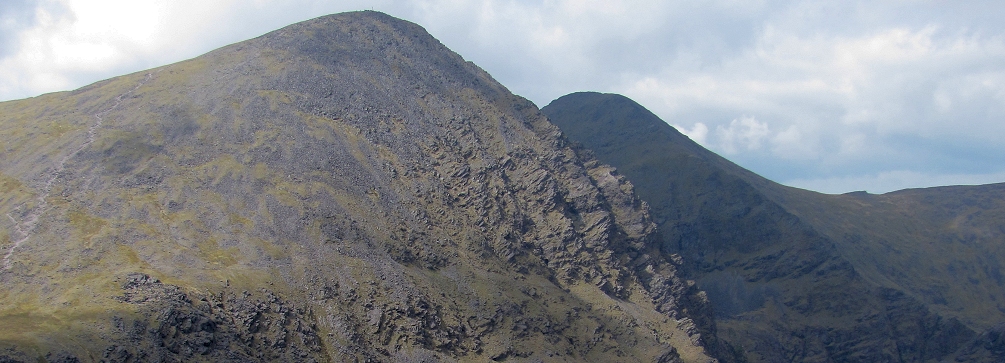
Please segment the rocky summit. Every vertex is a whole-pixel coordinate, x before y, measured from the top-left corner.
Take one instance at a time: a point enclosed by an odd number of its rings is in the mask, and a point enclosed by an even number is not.
[[[679,268],[695,278],[714,308],[720,336],[753,362],[1005,362],[1005,282],[1001,271],[1005,261],[1005,184],[914,189],[876,195],[860,192],[837,195],[826,195],[776,184],[736,165],[698,145],[637,103],[621,95],[583,92],[561,97],[541,110],[573,141],[595,152],[600,161],[614,166],[632,181],[640,198],[650,203],[653,219],[659,225],[662,250],[669,255],[680,255],[684,264]]]
[[[862,192],[830,196],[782,186],[744,169],[694,143],[634,101],[618,95],[575,92],[540,110],[434,39],[419,26],[376,12],[353,12],[309,20],[182,62],[103,81],[79,89],[0,104],[0,362],[649,362],[1005,362],[1005,184],[918,189],[875,195]]]
[[[417,25],[375,12],[354,12],[312,19],[178,63],[99,82],[77,90],[0,103],[0,256],[0,362],[71,362],[282,361],[329,362],[576,361],[709,362],[723,356],[707,297],[681,274],[681,256],[667,254],[645,203],[634,195],[632,183],[584,150],[574,148],[532,103],[514,95],[476,66],[447,49]]]

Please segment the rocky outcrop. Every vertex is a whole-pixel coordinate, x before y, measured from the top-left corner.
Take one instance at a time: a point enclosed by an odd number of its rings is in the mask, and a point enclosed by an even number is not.
[[[71,92],[0,104],[0,135],[17,141],[0,164],[7,199],[0,201],[0,210],[17,223],[0,226],[3,246],[19,241],[0,277],[11,305],[0,308],[0,325],[28,316],[58,320],[11,334],[0,332],[0,346],[31,360],[62,352],[85,361],[507,361],[713,361],[715,332],[705,295],[680,273],[681,259],[660,252],[654,223],[628,181],[584,151],[570,147],[560,132],[529,101],[513,95],[480,69],[449,50],[416,25],[371,11],[316,18],[180,63],[108,80]],[[38,216],[31,229],[18,220]]]
[[[108,347],[103,353],[102,361],[113,362],[182,361],[206,360],[211,361],[293,361],[313,362],[326,361],[314,318],[309,306],[298,306],[277,296],[271,291],[264,288],[254,294],[245,290],[240,293],[224,290],[218,296],[195,293],[184,293],[180,287],[163,283],[145,274],[134,273],[127,276],[121,299],[125,303],[139,305],[139,315],[147,319],[114,319],[116,330],[129,339]]]
[[[1005,324],[999,324],[977,336],[960,349],[955,356],[955,361],[960,362],[998,362],[1005,361]]]
[[[997,318],[1001,312],[991,307],[1002,291],[994,276],[1002,255],[995,219],[1004,210],[1003,188],[998,185],[903,191],[881,196],[863,195],[828,196],[778,185],[739,167],[699,146],[633,101],[617,94],[577,93],[559,98],[541,110],[573,141],[594,151],[600,161],[615,166],[632,181],[640,198],[651,203],[653,219],[660,225],[662,253],[682,256],[682,269],[693,276],[715,310],[717,335],[739,349],[723,349],[719,355],[742,354],[752,361],[777,362],[944,361],[966,356],[978,361],[995,361],[993,350],[993,338],[977,338],[985,323],[975,320],[976,315]]]

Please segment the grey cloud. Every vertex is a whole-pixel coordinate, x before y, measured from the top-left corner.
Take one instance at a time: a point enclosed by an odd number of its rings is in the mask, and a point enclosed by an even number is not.
[[[0,57],[4,57],[16,51],[17,47],[17,37],[20,31],[33,25],[36,21],[35,11],[40,5],[38,0],[5,0],[0,3]]]
[[[198,35],[196,39],[160,40],[176,55],[137,60],[145,67],[190,57],[227,43],[261,34],[285,24],[333,12],[371,7],[420,24],[453,50],[482,67],[507,87],[541,106],[562,95],[577,91],[619,92],[634,98],[669,122],[689,130],[705,130],[706,145],[723,153],[720,137],[731,136],[734,148],[738,139],[728,132],[731,122],[748,116],[765,125],[769,133],[758,140],[760,147],[726,156],[774,180],[804,182],[808,185],[847,186],[848,190],[865,189],[855,183],[914,186],[907,179],[949,180],[951,175],[978,180],[974,175],[1005,175],[1004,149],[1000,142],[1005,136],[1005,68],[1000,61],[1005,54],[1005,6],[999,1],[950,2],[921,0],[889,1],[691,1],[581,2],[572,0],[538,1],[473,1],[439,0],[369,2],[360,0],[340,3],[301,1],[271,3],[222,9],[214,18],[213,34]],[[0,19],[7,19],[0,35],[31,27],[37,0],[0,0]],[[8,38],[0,38],[0,57],[15,47]],[[121,69],[102,73],[107,76],[122,73]]]
[[[945,182],[940,176],[1000,175],[1005,172],[1005,148],[999,140],[1005,137],[1005,126],[999,121],[1005,117],[1005,67],[1002,63],[1004,27],[999,23],[1005,5],[986,3],[971,9],[965,5],[925,2],[811,2],[805,0],[763,14],[762,27],[749,26],[755,33],[769,28],[775,38],[735,43],[748,48],[720,52],[724,68],[707,63],[668,62],[661,72],[652,72],[662,86],[671,88],[662,105],[658,97],[643,102],[670,122],[687,128],[700,123],[709,129],[708,146],[719,153],[729,154],[731,140],[716,139],[715,129],[729,127],[731,121],[748,115],[768,124],[773,133],[795,126],[817,131],[803,134],[819,155],[811,159],[788,158],[765,148],[725,156],[767,177],[780,181],[828,179],[829,189],[844,181],[849,191],[863,188],[851,185],[869,178],[847,176],[884,175],[884,188],[897,183],[915,187],[908,178],[922,177]],[[687,83],[695,79],[710,81],[712,95],[702,98],[686,91]],[[797,85],[807,82],[805,91],[784,91],[785,87]],[[853,64],[845,70],[837,59],[846,55]],[[839,90],[841,81],[851,79],[850,91]],[[758,87],[731,90],[752,83]]]

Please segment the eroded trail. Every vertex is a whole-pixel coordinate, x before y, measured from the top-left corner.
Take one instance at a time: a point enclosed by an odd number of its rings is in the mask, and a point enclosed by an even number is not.
[[[121,94],[115,98],[116,102],[107,108],[93,115],[95,122],[88,127],[87,140],[70,153],[65,156],[58,161],[43,185],[41,191],[36,199],[36,204],[19,222],[10,212],[6,215],[13,223],[14,240],[11,246],[3,257],[3,270],[9,270],[12,266],[11,259],[17,249],[32,237],[32,233],[37,226],[40,219],[48,209],[47,201],[53,186],[64,170],[67,162],[93,143],[96,139],[98,130],[102,127],[105,115],[116,108],[121,104],[124,97],[134,92],[148,82],[156,74],[152,72],[147,74],[137,85],[128,91]],[[15,210],[25,207],[24,203]]]

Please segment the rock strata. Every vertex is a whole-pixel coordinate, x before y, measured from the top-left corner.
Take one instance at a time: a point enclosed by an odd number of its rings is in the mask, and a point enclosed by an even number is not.
[[[1000,217],[1005,214],[1005,184],[908,190],[881,195],[864,194],[827,195],[781,186],[740,167],[698,145],[641,106],[619,94],[577,93],[558,98],[542,110],[572,141],[594,151],[601,162],[615,166],[631,180],[639,197],[650,203],[653,218],[659,226],[663,254],[682,257],[680,269],[694,277],[713,307],[718,337],[732,344],[720,356],[739,351],[753,362],[849,362],[1002,361],[995,324],[1005,319],[999,266],[1005,261]]]
[[[0,104],[0,137],[13,142],[0,163],[4,195],[0,210],[13,220],[38,215],[38,223],[25,238],[16,224],[0,226],[1,245],[8,250],[15,239],[20,242],[10,255],[10,268],[1,272],[0,326],[33,321],[17,332],[0,332],[0,355],[23,361],[62,357],[84,361],[315,361],[320,362],[445,361],[609,361],[712,362],[714,332],[705,295],[679,272],[680,258],[660,253],[654,224],[627,179],[570,144],[530,101],[514,96],[479,68],[449,50],[416,25],[373,11],[318,17],[190,60],[101,82],[73,91]],[[93,113],[101,111],[102,123],[95,126]]]

